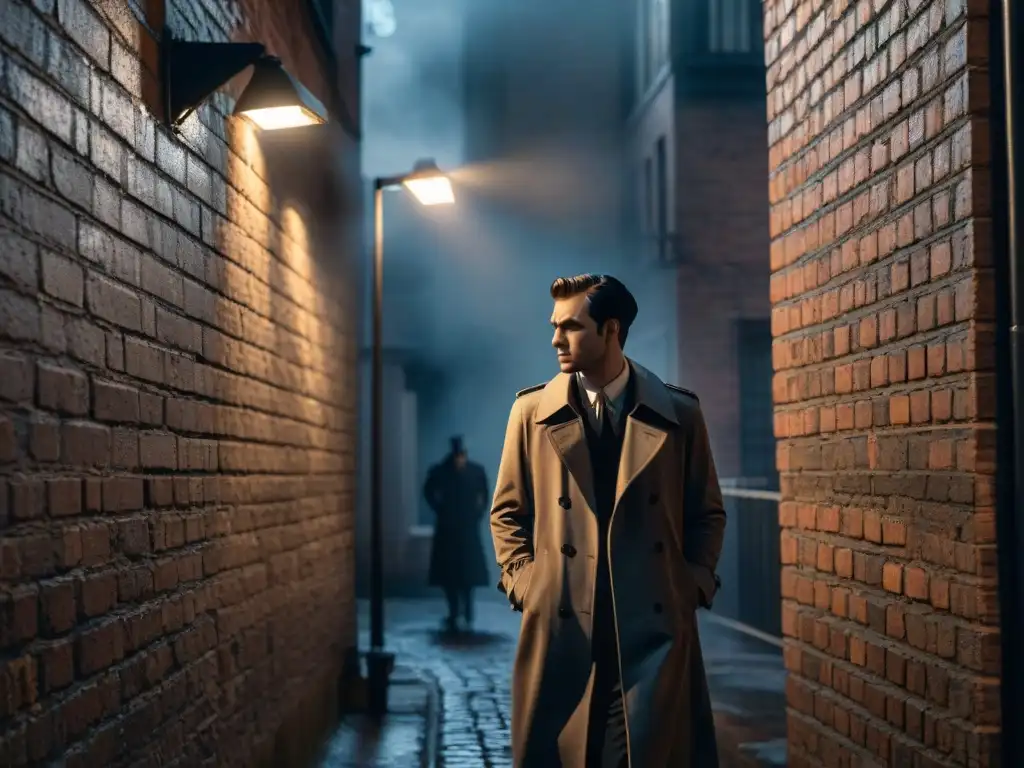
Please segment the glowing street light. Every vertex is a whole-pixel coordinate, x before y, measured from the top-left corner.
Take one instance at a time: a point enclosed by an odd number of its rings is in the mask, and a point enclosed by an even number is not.
[[[424,206],[452,204],[455,199],[450,180],[430,158],[416,163],[412,172],[399,176],[375,178],[374,187],[374,240],[372,322],[371,487],[370,578],[371,646],[367,656],[368,710],[371,715],[382,717],[387,711],[389,678],[395,657],[384,651],[383,535],[382,504],[383,480],[383,328],[382,316],[383,294],[383,191],[404,187]]]
[[[454,194],[449,177],[441,171],[433,160],[422,160],[416,164],[413,171],[402,179],[402,184],[423,206],[430,206],[454,203]]]

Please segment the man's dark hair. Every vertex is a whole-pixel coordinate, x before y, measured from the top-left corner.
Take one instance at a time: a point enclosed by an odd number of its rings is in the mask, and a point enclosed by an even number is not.
[[[619,322],[618,340],[624,349],[629,329],[638,314],[638,306],[635,299],[628,289],[617,279],[609,275],[588,273],[571,277],[561,277],[554,280],[549,291],[553,299],[563,299],[583,293],[587,294],[590,315],[594,320],[600,333],[606,320],[614,319]]]

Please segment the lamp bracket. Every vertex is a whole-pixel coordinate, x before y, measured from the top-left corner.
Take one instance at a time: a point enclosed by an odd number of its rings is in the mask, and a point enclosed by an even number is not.
[[[401,186],[408,177],[408,173],[404,175],[399,175],[383,177],[377,177],[375,180],[375,189],[382,190],[393,189]]]
[[[433,158],[420,158],[416,162],[412,171],[404,174],[392,176],[379,177],[375,179],[375,189],[390,189],[398,187],[408,181],[417,177],[426,175],[430,176],[443,175],[436,162]]]
[[[240,72],[267,54],[264,44],[252,42],[232,42],[216,43],[183,41],[175,37],[166,24],[162,34],[161,57],[161,73],[164,120],[172,129],[177,128],[215,91]]]

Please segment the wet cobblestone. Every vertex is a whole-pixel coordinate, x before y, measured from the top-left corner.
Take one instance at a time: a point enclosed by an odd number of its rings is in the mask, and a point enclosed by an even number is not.
[[[390,689],[389,714],[383,723],[377,724],[367,717],[351,716],[339,727],[327,744],[319,768],[410,768],[431,766],[434,749],[429,740],[436,739],[436,722],[436,703],[429,700],[435,695],[436,683],[419,670],[402,665],[395,668]]]
[[[426,703],[405,692],[417,690],[422,698],[428,688],[422,684],[403,687],[410,675],[434,681],[440,689],[440,721],[437,725],[436,765],[442,768],[505,768],[512,765],[509,739],[510,673],[519,619],[504,602],[487,596],[478,601],[476,632],[453,637],[438,630],[444,610],[441,600],[391,600],[387,604],[388,648],[395,653],[401,669],[415,670],[403,676],[396,672],[392,688],[392,713],[380,733],[367,732],[367,725],[350,722],[336,734],[322,768],[405,768],[428,764],[426,737]],[[765,643],[755,641],[702,617],[701,629],[724,768],[762,768],[785,765],[784,674],[779,650]],[[369,626],[365,616],[360,617],[361,627]]]
[[[478,606],[477,631],[459,636],[451,636],[438,630],[443,610],[440,601],[399,601],[389,604],[391,622],[403,628],[389,639],[389,645],[404,662],[428,670],[441,688],[441,719],[437,765],[441,768],[504,768],[512,765],[509,739],[510,673],[518,627],[518,617],[499,601],[481,600]]]

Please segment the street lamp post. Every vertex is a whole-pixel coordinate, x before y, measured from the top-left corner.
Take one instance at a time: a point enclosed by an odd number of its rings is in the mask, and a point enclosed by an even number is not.
[[[450,181],[433,160],[420,160],[410,173],[398,176],[376,178],[374,185],[374,255],[373,262],[371,408],[371,502],[370,509],[371,527],[370,602],[371,612],[370,649],[367,655],[368,710],[371,715],[382,716],[387,713],[389,677],[393,666],[394,655],[384,650],[383,534],[382,505],[383,477],[383,195],[385,190],[405,187],[423,205],[429,206],[454,203],[454,197]]]

